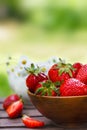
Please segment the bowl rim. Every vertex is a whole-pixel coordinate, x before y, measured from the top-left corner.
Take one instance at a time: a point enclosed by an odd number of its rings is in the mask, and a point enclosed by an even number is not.
[[[27,93],[32,96],[39,98],[43,98],[56,99],[69,99],[74,98],[72,99],[77,98],[87,98],[87,95],[74,96],[43,96],[37,95],[31,92],[29,91],[31,90],[27,90]]]

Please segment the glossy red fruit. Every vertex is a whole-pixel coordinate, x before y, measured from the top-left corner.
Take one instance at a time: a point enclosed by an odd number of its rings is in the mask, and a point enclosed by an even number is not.
[[[20,98],[17,94],[13,94],[9,96],[4,100],[3,104],[3,108],[6,109],[7,109],[9,105],[10,105],[14,102],[20,100]]]
[[[87,84],[87,64],[86,64],[82,66],[79,70],[76,77],[78,79],[82,82],[86,84]]]
[[[48,72],[49,77],[52,82],[60,81],[60,76],[59,78],[58,73],[57,64],[54,64],[50,69]]]
[[[20,99],[19,101],[16,101],[11,104],[6,110],[6,111],[8,114],[9,118],[16,118],[21,116],[23,108],[23,103]]]
[[[61,85],[65,80],[66,80],[74,76],[74,69],[72,65],[68,63],[68,64],[65,63],[61,60],[58,64],[54,64],[49,70],[48,73],[49,77],[52,82],[60,82]]]
[[[35,93],[38,95],[41,95],[41,92],[37,92],[37,94],[36,91],[41,88],[42,88],[42,84],[40,83],[38,83],[35,88],[34,94]]]
[[[75,71],[75,74],[74,76],[75,78],[79,70],[83,65],[82,63],[78,62],[77,62],[73,64],[73,66],[75,69],[74,73]]]
[[[38,83],[38,79],[36,75],[34,74],[30,74],[26,79],[26,85],[31,92],[34,92],[35,88],[35,87]]]
[[[86,85],[77,79],[75,78],[70,78],[64,82],[60,87],[60,95],[63,96],[74,96],[87,95],[87,85]]]
[[[32,65],[28,68],[26,68],[26,69],[29,74],[27,78],[26,79],[26,85],[31,92],[34,92],[35,90],[35,88],[39,81],[40,82],[44,80],[49,79],[47,77],[41,70],[38,66],[36,68],[34,64],[30,64]]]
[[[24,123],[26,127],[31,128],[36,128],[43,127],[44,126],[44,122],[28,117],[30,116],[24,115],[22,118],[22,122]]]
[[[45,75],[45,74],[41,72],[40,74],[39,72],[37,76],[38,82],[41,82],[48,79],[47,75]]]

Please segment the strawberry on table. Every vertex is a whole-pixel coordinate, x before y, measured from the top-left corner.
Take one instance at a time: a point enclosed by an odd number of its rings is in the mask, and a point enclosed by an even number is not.
[[[86,85],[77,79],[75,78],[70,78],[64,82],[60,87],[60,95],[63,96],[74,96],[87,95],[87,85]]]
[[[79,70],[76,77],[78,79],[82,82],[86,84],[87,84],[87,64],[86,64],[82,66]]]
[[[25,114],[22,118],[22,122],[24,123],[26,127],[31,128],[36,128],[43,127],[44,126],[44,122],[34,119],[26,115]]]
[[[17,94],[13,94],[9,96],[4,100],[3,104],[3,108],[6,109],[7,109],[9,105],[10,105],[14,102],[20,100],[20,98]]]
[[[29,74],[26,79],[26,85],[31,92],[34,92],[36,85],[40,82],[48,79],[48,77],[42,72],[38,66],[37,65],[37,69],[34,64],[33,65],[32,63],[30,68],[26,68],[26,70],[27,70]]]
[[[68,79],[72,77],[74,77],[74,70],[75,70],[73,66],[69,63],[66,64],[65,61],[64,61],[60,59],[59,58],[60,61],[56,64],[55,64],[49,69],[48,74],[51,81],[52,79],[52,82],[59,82],[61,86],[61,83]]]
[[[21,116],[23,108],[23,104],[22,100],[20,100],[13,102],[6,110],[6,111],[8,114],[9,118],[16,118]]]

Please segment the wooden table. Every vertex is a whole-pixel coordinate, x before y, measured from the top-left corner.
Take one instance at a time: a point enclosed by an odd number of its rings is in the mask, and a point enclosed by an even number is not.
[[[72,125],[74,126],[68,125],[69,126],[65,125],[67,126],[61,125],[55,125],[52,121],[41,115],[35,107],[30,103],[29,103],[25,105],[23,110],[23,114],[26,114],[33,118],[40,120],[45,122],[45,126],[42,128],[35,128],[35,130],[87,130],[87,123],[76,125],[78,126],[74,125],[76,126]],[[3,108],[2,104],[4,100],[3,98],[0,98],[0,130],[29,130],[27,129],[32,130],[34,129],[26,128],[22,122],[21,118],[14,119],[10,119],[7,114]]]

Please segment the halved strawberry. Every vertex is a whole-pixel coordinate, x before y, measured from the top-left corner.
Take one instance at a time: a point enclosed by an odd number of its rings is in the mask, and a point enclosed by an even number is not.
[[[26,115],[23,115],[22,120],[22,121],[25,125],[26,127],[30,128],[34,128],[43,127],[44,126],[44,122],[34,119]]]
[[[3,108],[5,109],[9,108],[7,107],[9,106],[14,102],[20,100],[20,98],[17,94],[13,94],[9,96],[4,100],[3,104]]]
[[[14,102],[6,109],[6,113],[7,112],[9,117],[12,118],[16,118],[21,116],[23,108],[23,103],[20,99],[19,101]]]

